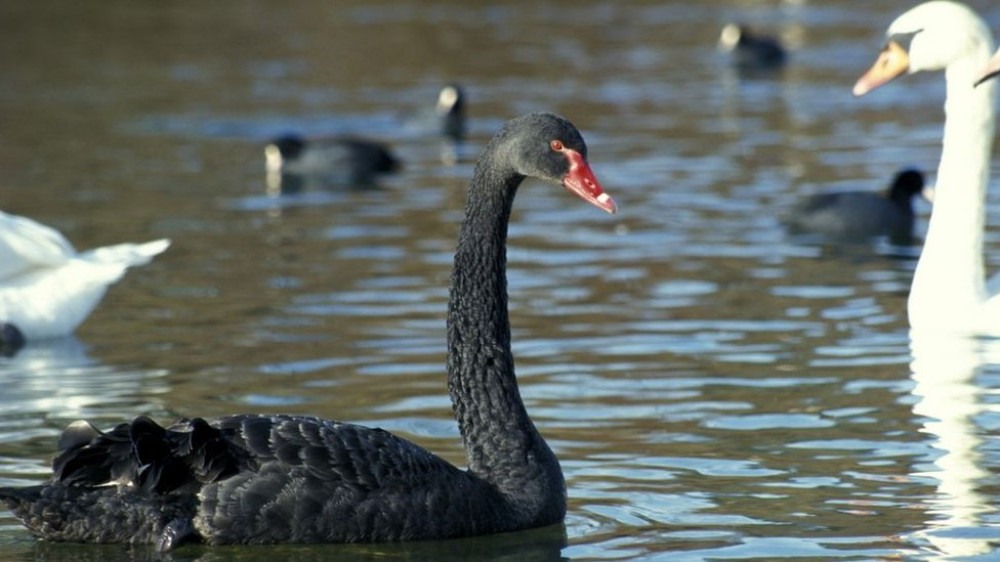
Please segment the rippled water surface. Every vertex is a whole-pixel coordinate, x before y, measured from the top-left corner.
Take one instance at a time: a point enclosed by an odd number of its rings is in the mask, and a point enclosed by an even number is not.
[[[813,247],[788,238],[777,217],[803,194],[829,189],[880,189],[902,165],[934,172],[939,154],[944,89],[941,75],[912,76],[855,100],[850,85],[873,60],[886,24],[912,3],[847,0],[780,2],[709,1],[504,3],[412,2],[115,2],[9,2],[0,8],[0,116],[0,208],[58,227],[80,248],[169,236],[173,247],[114,287],[73,339],[34,345],[0,364],[0,486],[43,480],[60,429],[81,416],[109,426],[142,413],[159,419],[249,411],[307,413],[375,425],[397,432],[460,464],[465,462],[444,384],[444,315],[454,238],[475,156],[504,119],[529,110],[559,111],[584,131],[594,170],[621,209],[608,216],[549,186],[529,181],[519,192],[510,233],[509,291],[519,382],[530,412],[563,463],[570,503],[565,527],[470,540],[362,547],[183,548],[170,555],[175,560],[560,560],[996,560],[1000,555],[999,367],[979,349],[949,349],[924,362],[912,362],[904,303],[917,249]],[[406,166],[376,189],[306,190],[292,196],[268,196],[261,149],[266,138],[291,129],[315,135],[354,132],[389,141]],[[714,48],[718,30],[734,18],[783,34],[793,48],[786,70],[764,76],[738,76]],[[37,542],[6,513],[0,513],[0,560],[79,560],[154,559],[146,550]],[[471,139],[453,154],[411,117],[431,105],[442,83],[465,84],[470,99]],[[973,4],[999,30],[1000,9],[982,0]],[[987,237],[987,263],[1000,266],[997,234]],[[1000,209],[992,196],[988,223],[1000,225]]]

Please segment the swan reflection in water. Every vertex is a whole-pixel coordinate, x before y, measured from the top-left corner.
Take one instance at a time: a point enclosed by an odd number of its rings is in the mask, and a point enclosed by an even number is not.
[[[987,436],[986,429],[979,425],[982,414],[999,410],[982,399],[992,390],[982,387],[990,366],[1000,365],[1000,340],[957,336],[951,337],[938,333],[921,335],[911,332],[911,376],[915,384],[912,391],[914,399],[913,412],[916,418],[923,420],[921,431],[929,436],[938,454],[930,466],[922,463],[911,476],[917,478],[930,478],[937,481],[935,496],[925,502],[929,507],[926,527],[915,533],[918,543],[926,541],[942,554],[942,560],[956,556],[972,556],[995,552],[995,543],[1000,539],[1000,530],[984,533],[988,525],[984,518],[998,510],[980,489],[989,483],[992,476],[983,448]]]
[[[13,357],[0,357],[0,378],[3,382],[3,400],[0,424],[18,418],[16,429],[11,431],[8,443],[30,439],[40,434],[57,435],[66,422],[83,417],[119,417],[124,413],[153,412],[163,410],[157,397],[166,394],[169,390],[166,380],[167,371],[160,369],[127,369],[106,365],[91,356],[87,345],[74,336],[30,342]],[[27,426],[23,418],[30,414],[34,426]]]
[[[221,556],[215,548],[193,546],[185,551],[182,560],[193,562],[216,562],[232,558],[243,562],[270,562],[276,560],[294,560],[298,562],[321,562],[347,560],[354,562],[384,562],[388,560],[403,560],[410,562],[563,562],[562,550],[568,545],[565,525],[559,525],[513,533],[440,541],[427,541],[381,544],[366,544],[280,545],[259,549],[231,550]],[[105,562],[122,559],[123,553],[127,552],[127,559],[133,562],[159,562],[176,559],[172,553],[166,554],[158,552],[151,546],[134,545],[127,551],[123,551],[121,545],[88,545],[82,548],[79,544],[44,541],[31,541],[13,546],[9,552],[14,559],[37,560],[72,560],[76,562]]]

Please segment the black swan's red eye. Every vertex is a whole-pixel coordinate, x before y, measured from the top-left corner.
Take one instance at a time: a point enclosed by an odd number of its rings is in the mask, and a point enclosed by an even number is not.
[[[555,151],[561,151],[565,148],[562,142],[558,140],[553,140],[550,144],[551,149]]]

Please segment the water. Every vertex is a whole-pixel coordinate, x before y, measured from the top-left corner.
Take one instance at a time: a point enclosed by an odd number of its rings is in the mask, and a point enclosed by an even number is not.
[[[561,459],[571,504],[564,527],[471,540],[403,545],[180,549],[174,560],[372,559],[649,560],[988,560],[997,557],[1000,449],[996,441],[1000,363],[971,349],[949,349],[914,364],[906,329],[905,300],[915,254],[880,248],[844,251],[800,245],[786,238],[776,217],[802,194],[830,188],[880,188],[906,164],[933,172],[939,155],[943,82],[940,74],[911,77],[857,100],[849,88],[873,59],[885,25],[909,3],[574,2],[497,4],[298,2],[296,3],[18,3],[2,7],[0,113],[1,208],[57,226],[80,248],[170,236],[172,249],[113,288],[75,337],[0,360],[0,485],[42,480],[61,427],[82,416],[108,426],[142,413],[159,419],[249,411],[307,413],[380,426],[414,440],[459,464],[464,460],[443,384],[444,316],[451,251],[475,154],[506,117],[544,108],[569,116],[588,140],[593,168],[622,210],[612,218],[534,181],[521,188],[511,228],[509,277],[515,353],[521,386],[529,411]],[[291,128],[313,134],[356,132],[390,141],[407,165],[376,190],[308,191],[290,199],[267,196],[261,149],[265,138]],[[732,18],[779,31],[795,45],[788,69],[776,76],[740,77],[713,48],[719,28]],[[442,163],[441,146],[406,117],[432,104],[438,87],[452,80],[466,85],[472,108],[471,139],[454,164]],[[154,558],[147,550],[38,543],[6,514],[0,516],[0,558],[5,560]],[[1000,10],[986,2],[972,3],[991,22],[1000,24]],[[988,264],[1000,264],[995,232],[988,233]],[[1000,209],[992,197],[988,223],[1000,225]]]

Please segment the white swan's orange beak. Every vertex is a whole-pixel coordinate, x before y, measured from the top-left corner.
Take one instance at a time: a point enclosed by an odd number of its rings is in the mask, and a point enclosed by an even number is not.
[[[562,179],[563,186],[586,201],[612,214],[616,213],[617,207],[613,199],[603,189],[593,173],[589,165],[580,153],[566,147],[562,151],[570,162],[570,170]]]
[[[907,71],[909,67],[909,57],[907,51],[894,41],[890,40],[885,46],[871,68],[858,79],[853,89],[853,95],[860,96],[887,83]]]
[[[974,84],[976,86],[1000,74],[1000,50],[998,50],[988,62],[979,75]]]

